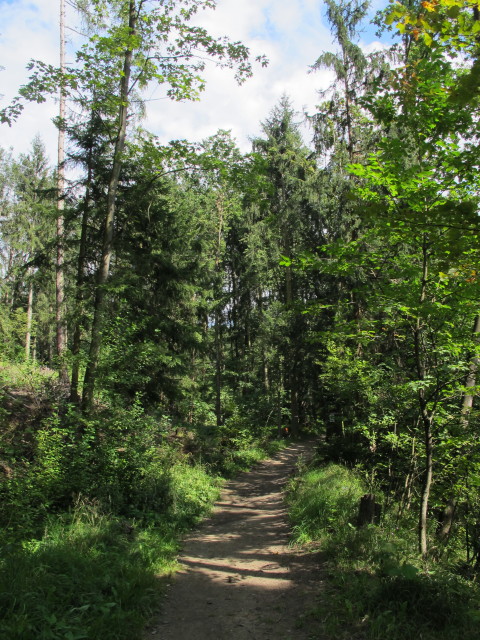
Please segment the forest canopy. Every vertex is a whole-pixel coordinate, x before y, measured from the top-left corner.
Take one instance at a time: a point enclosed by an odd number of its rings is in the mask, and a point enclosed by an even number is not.
[[[311,60],[311,82],[322,68],[332,71],[333,85],[320,93],[314,113],[298,114],[287,94],[273,107],[247,152],[241,151],[229,131],[219,130],[200,142],[176,140],[166,144],[141,127],[145,87],[160,83],[171,100],[194,100],[203,88],[205,65],[228,67],[240,83],[268,61],[239,42],[212,35],[191,20],[198,11],[216,6],[214,0],[77,0],[88,35],[72,64],[32,63],[30,79],[0,117],[13,127],[21,127],[23,105],[58,94],[69,100],[55,123],[67,142],[65,156],[52,168],[40,138],[33,139],[29,153],[0,152],[0,353],[2,440],[0,498],[5,504],[3,524],[10,531],[37,535],[48,513],[70,509],[79,494],[94,499],[126,517],[149,518],[154,510],[168,510],[167,488],[160,488],[175,449],[215,473],[233,472],[240,452],[288,432],[320,436],[324,459],[359,470],[397,523],[408,522],[410,550],[423,562],[445,562],[470,577],[480,571],[480,543],[478,371],[480,354],[479,183],[480,12],[474,0],[439,0],[391,3],[373,19],[384,45],[370,54],[357,43],[367,18],[368,1],[324,0],[335,48]]]

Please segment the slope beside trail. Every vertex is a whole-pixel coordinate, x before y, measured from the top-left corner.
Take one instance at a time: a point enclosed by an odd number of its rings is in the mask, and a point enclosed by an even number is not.
[[[179,561],[181,568],[172,580],[160,616],[146,634],[144,639],[179,640],[309,640],[322,637],[315,628],[317,624],[307,613],[315,604],[321,584],[320,560],[317,554],[303,552],[288,546],[289,531],[282,491],[300,456],[310,457],[314,443],[293,443],[273,459],[262,462],[251,471],[242,474],[226,485],[211,517],[186,539]]]

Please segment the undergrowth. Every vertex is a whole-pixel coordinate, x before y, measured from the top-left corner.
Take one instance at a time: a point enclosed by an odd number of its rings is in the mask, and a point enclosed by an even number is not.
[[[70,512],[48,516],[42,539],[5,540],[3,559],[0,565],[0,636],[14,640],[111,640],[131,640],[140,637],[141,629],[157,605],[164,578],[174,570],[179,536],[207,513],[218,494],[218,482],[201,468],[178,463],[169,470],[171,493],[168,507],[156,513],[143,513],[142,519],[126,518],[105,511],[101,504],[80,498]]]
[[[309,613],[322,622],[326,635],[340,639],[377,640],[410,640],[415,637],[424,640],[477,640],[480,621],[480,590],[477,584],[467,580],[440,563],[423,563],[416,553],[416,524],[408,517],[386,512],[379,524],[357,528],[356,523],[360,497],[368,491],[364,480],[356,471],[340,465],[330,464],[320,468],[312,469],[292,480],[289,486],[288,499],[294,542],[302,544],[309,543],[322,551],[326,561],[327,573],[318,607]]]
[[[130,639],[138,637],[145,620],[155,609],[162,583],[158,576],[166,576],[174,569],[177,546],[175,529],[166,526],[160,527],[142,528],[100,511],[97,507],[81,505],[72,514],[50,519],[43,539],[26,541],[20,546],[10,548],[1,565],[0,580],[0,636],[14,640],[79,640]]]
[[[289,491],[290,515],[293,525],[293,532],[297,542],[302,543],[329,538],[334,531],[347,530],[349,523],[353,522],[358,501],[365,491],[361,479],[350,472],[347,468],[332,464],[322,469],[313,469],[296,478],[291,482]]]
[[[165,416],[146,413],[138,400],[127,408],[104,405],[89,420],[63,401],[49,373],[39,372],[34,367],[0,368],[0,637],[11,640],[134,640],[141,637],[143,627],[158,605],[161,590],[171,572],[175,570],[179,537],[207,514],[218,495],[222,479],[246,469],[285,445],[281,442],[269,442],[267,434],[251,437],[249,432],[227,427],[211,440],[200,430],[174,429]]]

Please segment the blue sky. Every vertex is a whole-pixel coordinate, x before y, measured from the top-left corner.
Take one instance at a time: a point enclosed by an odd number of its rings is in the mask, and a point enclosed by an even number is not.
[[[322,0],[219,0],[216,11],[202,12],[196,20],[216,35],[227,35],[248,45],[253,55],[266,54],[271,61],[267,69],[257,68],[253,77],[240,87],[236,85],[230,71],[211,68],[207,71],[207,88],[200,102],[178,104],[164,99],[161,90],[153,88],[147,97],[153,99],[148,104],[148,116],[143,126],[159,136],[163,142],[177,138],[198,140],[213,134],[220,128],[231,129],[242,149],[248,150],[249,138],[260,133],[260,124],[284,93],[290,96],[296,109],[312,111],[317,100],[317,91],[328,87],[332,79],[328,72],[308,73],[308,68],[322,52],[334,47],[324,16],[325,8]],[[0,0],[2,23],[0,27],[0,64],[6,69],[0,73],[1,106],[6,105],[29,75],[24,67],[32,57],[56,64],[58,56],[58,0]],[[0,143],[3,147],[13,146],[15,153],[27,151],[34,135],[39,132],[46,144],[51,159],[55,157],[56,133],[50,119],[56,115],[57,107],[53,99],[42,105],[29,105],[16,124],[9,128],[2,124]],[[370,27],[362,33],[361,44],[375,48],[374,28]],[[67,6],[67,20],[70,26],[77,27],[74,12]],[[387,0],[375,0],[373,10],[385,6]],[[71,40],[77,36],[71,31],[67,31]]]

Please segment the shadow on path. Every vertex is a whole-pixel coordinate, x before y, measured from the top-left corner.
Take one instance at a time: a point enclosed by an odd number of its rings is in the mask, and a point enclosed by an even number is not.
[[[320,559],[318,554],[307,553],[288,547],[289,531],[282,491],[301,455],[307,457],[313,453],[314,443],[293,443],[273,459],[262,462],[251,471],[240,475],[226,485],[211,517],[185,540],[183,551],[179,559],[182,570],[172,580],[160,617],[146,635],[144,639],[181,640],[308,640],[321,637],[314,627],[315,622],[304,614],[313,606],[321,585]]]

